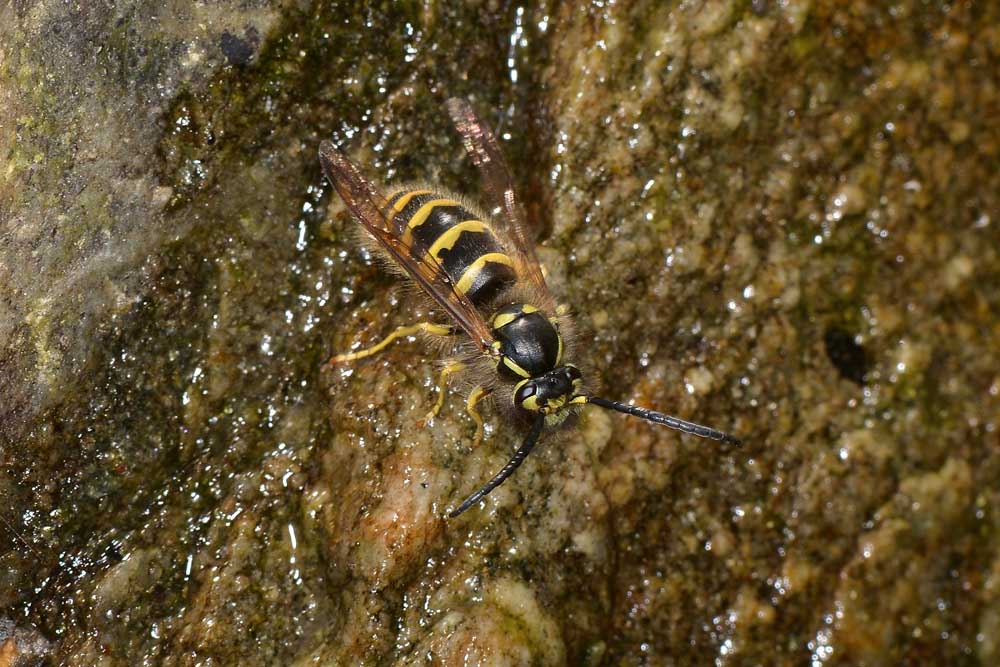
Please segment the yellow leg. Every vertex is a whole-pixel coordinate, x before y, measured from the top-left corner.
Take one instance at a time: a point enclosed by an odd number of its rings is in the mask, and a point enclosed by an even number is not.
[[[334,364],[361,359],[377,354],[397,339],[414,335],[421,332],[441,336],[451,335],[455,330],[450,326],[437,324],[430,322],[421,322],[413,325],[400,326],[381,341],[372,347],[357,351],[333,356],[328,363]]]
[[[488,396],[491,392],[478,386],[469,394],[467,401],[466,410],[476,423],[477,426],[473,441],[473,447],[477,446],[481,443],[484,431],[484,423],[477,409],[477,404],[484,398]]]
[[[438,414],[442,408],[447,394],[447,385],[449,376],[466,368],[466,364],[459,362],[456,362],[446,365],[442,370],[439,378],[438,391],[438,397],[434,406],[424,419],[429,420]]]

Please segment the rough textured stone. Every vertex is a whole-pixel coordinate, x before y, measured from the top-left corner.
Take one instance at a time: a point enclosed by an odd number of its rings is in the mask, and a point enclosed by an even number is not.
[[[992,3],[787,2],[577,3],[521,8],[495,2],[365,7],[302,3],[65,3],[44,1],[0,7],[0,527],[0,659],[71,665],[383,665],[992,664],[998,660],[1000,565],[998,554],[999,258],[1000,16]],[[315,152],[321,138],[333,138],[381,181],[430,181],[475,197],[477,180],[442,109],[453,95],[467,97],[498,124],[556,293],[576,310],[583,365],[601,392],[736,432],[747,444],[736,450],[610,413],[586,412],[575,428],[546,440],[511,481],[457,521],[444,514],[502,464],[521,435],[494,415],[484,444],[474,450],[459,394],[425,425],[437,371],[434,352],[406,342],[350,367],[324,368],[329,354],[376,339],[427,309],[353,242],[355,227],[322,180]]]

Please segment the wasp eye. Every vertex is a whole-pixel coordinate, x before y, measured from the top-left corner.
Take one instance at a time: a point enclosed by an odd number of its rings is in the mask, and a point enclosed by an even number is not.
[[[534,383],[527,383],[515,392],[515,402],[520,403],[537,394],[537,389]]]
[[[514,392],[514,404],[521,408],[533,412],[539,410],[539,401],[540,389],[535,381],[526,382]]]

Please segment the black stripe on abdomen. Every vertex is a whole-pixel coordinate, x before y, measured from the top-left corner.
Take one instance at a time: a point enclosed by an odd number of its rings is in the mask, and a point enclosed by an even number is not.
[[[475,305],[479,306],[489,303],[499,296],[505,289],[514,285],[517,278],[516,274],[510,263],[510,258],[505,255],[500,255],[507,263],[496,261],[483,261],[481,268],[477,266],[478,262],[474,263],[458,281],[459,288]],[[480,261],[489,255],[479,257]]]
[[[466,231],[460,234],[451,248],[439,251],[437,258],[439,263],[452,279],[457,282],[476,259],[488,253],[503,252],[490,233],[480,233]]]
[[[488,226],[478,220],[475,215],[445,195],[424,191],[409,191],[393,194],[389,203],[398,214],[396,226],[404,242],[417,257],[430,252],[438,266],[449,276],[456,290],[463,293],[477,306],[487,303],[517,280],[512,261]]]
[[[414,242],[414,246],[425,252],[429,249],[440,236],[459,223],[475,217],[472,213],[459,206],[437,205],[431,211],[424,221],[420,225],[410,227]]]

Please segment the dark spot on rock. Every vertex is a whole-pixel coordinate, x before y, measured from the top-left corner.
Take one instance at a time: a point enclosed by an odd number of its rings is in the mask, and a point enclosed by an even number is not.
[[[825,332],[824,339],[826,353],[831,362],[837,369],[842,377],[863,386],[867,377],[869,362],[868,354],[863,347],[857,344],[851,334],[837,327],[832,327]]]
[[[245,39],[236,36],[228,32],[223,32],[220,38],[220,47],[229,64],[234,65],[245,65],[252,59],[259,42],[256,30],[251,28],[247,31]]]

